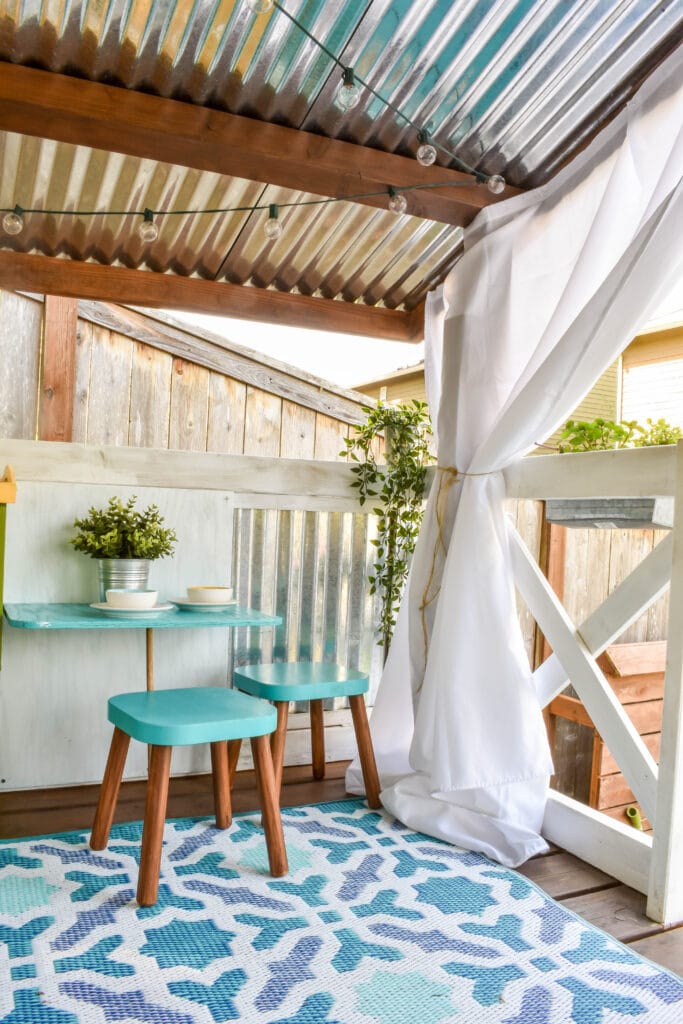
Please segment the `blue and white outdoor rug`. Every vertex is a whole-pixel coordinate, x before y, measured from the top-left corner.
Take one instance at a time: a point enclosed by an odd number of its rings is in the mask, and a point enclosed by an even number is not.
[[[202,1024],[238,1020],[256,1024],[611,1024],[682,1024],[683,981],[643,959],[567,911],[518,874],[414,832],[355,800],[282,811],[291,873],[283,879],[270,878],[258,816],[239,815],[228,832],[217,831],[208,819],[167,822],[159,900],[153,908],[139,908],[134,900],[141,825],[115,826],[106,852],[89,851],[86,832],[0,843],[0,1021],[4,1024],[58,1024],[150,1021],[156,1024]]]

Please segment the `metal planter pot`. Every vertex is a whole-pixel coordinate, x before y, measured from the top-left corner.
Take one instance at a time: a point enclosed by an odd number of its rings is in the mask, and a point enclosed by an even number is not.
[[[142,590],[148,589],[149,576],[151,561],[147,559],[98,559],[99,601],[104,602],[106,598],[106,589],[119,589]]]
[[[650,498],[627,498],[547,499],[546,504],[546,519],[551,522],[571,528],[652,529],[665,529],[673,527],[673,497],[652,497]]]

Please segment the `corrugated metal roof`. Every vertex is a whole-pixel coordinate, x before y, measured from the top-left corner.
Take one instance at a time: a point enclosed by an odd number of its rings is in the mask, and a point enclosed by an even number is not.
[[[460,162],[523,187],[545,181],[621,106],[643,74],[681,41],[683,4],[680,0],[402,0],[282,0],[286,10],[392,105],[385,105],[366,91],[361,105],[343,116],[332,101],[340,69],[278,9],[257,18],[242,0],[108,0],[18,0],[0,6],[0,59],[203,105],[402,154],[416,151],[415,125],[421,125]],[[4,238],[1,244],[31,251],[270,287],[347,300],[412,309],[453,264],[462,238],[459,229],[364,207],[337,205],[282,211],[288,230],[276,244],[266,243],[261,230],[263,214],[160,218],[161,238],[147,251],[135,234],[136,217],[36,218],[19,240]],[[0,205],[71,209],[123,208],[184,209],[295,201],[306,196],[267,185],[64,144],[5,134],[0,139]]]

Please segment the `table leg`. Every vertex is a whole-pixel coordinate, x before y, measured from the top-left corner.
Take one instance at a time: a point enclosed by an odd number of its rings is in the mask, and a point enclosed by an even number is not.
[[[151,692],[154,688],[154,671],[153,640],[153,629],[147,627],[146,632],[146,682],[147,690]]]

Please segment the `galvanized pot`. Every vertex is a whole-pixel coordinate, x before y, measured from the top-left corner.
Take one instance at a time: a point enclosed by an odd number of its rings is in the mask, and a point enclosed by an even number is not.
[[[119,589],[142,590],[148,589],[148,584],[151,561],[147,559],[98,559],[99,601],[104,602],[106,598],[106,589]]]

